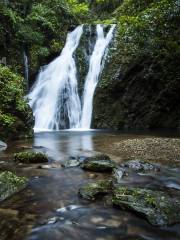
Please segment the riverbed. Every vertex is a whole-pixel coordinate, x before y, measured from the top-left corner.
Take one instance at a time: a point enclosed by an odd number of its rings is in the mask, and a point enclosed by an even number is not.
[[[180,190],[180,134],[176,132],[168,131],[145,132],[141,131],[132,132],[102,131],[96,131],[70,131],[42,132],[36,133],[33,139],[15,141],[8,144],[8,149],[0,153],[0,170],[8,170],[15,171],[18,175],[28,177],[29,180],[28,185],[25,189],[9,198],[0,204],[0,240],[22,240],[26,239],[31,240],[55,240],[63,239],[67,240],[76,239],[88,240],[95,239],[99,240],[132,239],[137,239],[176,240],[180,239],[180,224],[163,227],[155,227],[151,225],[144,219],[131,212],[125,211],[112,207],[108,202],[108,200],[91,202],[81,199],[78,193],[79,188],[84,184],[90,181],[96,181],[104,178],[106,174],[83,171],[80,167],[63,168],[68,159],[77,157],[90,156],[94,153],[99,152],[107,154],[118,164],[131,159],[138,159],[148,161],[159,164],[162,168],[161,172],[141,176],[136,174],[124,180],[124,184],[135,186],[150,186],[155,189],[163,188],[168,189]],[[27,150],[45,152],[49,158],[49,163],[44,165],[40,164],[26,165],[14,163],[13,158],[13,153]]]

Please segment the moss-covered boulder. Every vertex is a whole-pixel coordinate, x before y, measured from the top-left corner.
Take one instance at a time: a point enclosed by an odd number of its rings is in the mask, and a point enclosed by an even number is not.
[[[99,196],[106,194],[109,194],[107,193],[111,192],[112,186],[112,181],[110,180],[103,180],[93,183],[89,183],[85,185],[79,189],[79,193],[82,198],[85,199],[93,201],[94,200]]]
[[[82,162],[84,163],[81,164],[81,168],[85,170],[93,171],[98,172],[111,172],[116,166],[114,162],[110,160],[94,160],[88,159]]]
[[[160,171],[160,167],[158,165],[143,161],[139,160],[131,160],[126,162],[122,164],[121,165],[121,166],[126,168],[131,169],[134,171],[139,172],[152,172],[152,171],[156,172]]]
[[[35,164],[38,163],[46,163],[48,162],[48,158],[46,154],[38,152],[22,152],[18,153],[15,153],[14,155],[14,159],[16,162],[28,164],[31,163]]]
[[[21,190],[25,187],[27,183],[27,179],[24,177],[19,177],[15,174],[11,172],[7,171],[3,171],[5,172],[0,172],[0,201],[4,200],[8,197],[17,192]]]
[[[157,226],[173,224],[179,222],[180,222],[180,199],[178,195],[179,194],[177,191],[177,197],[172,197],[166,193],[161,191],[153,191],[155,190],[137,188],[127,187],[116,186],[113,192],[113,204],[120,207],[121,209],[130,210],[135,212],[141,215],[147,219],[152,225],[157,225]]]

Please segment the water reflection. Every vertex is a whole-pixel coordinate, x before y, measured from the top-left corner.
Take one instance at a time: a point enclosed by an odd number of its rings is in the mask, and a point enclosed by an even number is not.
[[[44,148],[49,155],[51,157],[55,160],[62,160],[70,156],[76,156],[80,154],[84,154],[82,153],[88,151],[92,151],[94,150],[93,141],[93,137],[94,133],[89,131],[85,132],[80,132],[74,131],[76,132],[70,131],[60,131],[58,132],[46,132],[36,133],[35,135],[34,142],[34,146],[40,146]]]

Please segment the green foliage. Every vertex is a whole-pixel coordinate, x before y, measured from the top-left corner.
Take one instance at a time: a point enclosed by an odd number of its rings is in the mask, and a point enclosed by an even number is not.
[[[0,110],[0,137],[4,138],[5,135],[10,135],[14,133],[18,133],[19,129],[19,133],[24,130],[24,132],[29,131],[29,129],[32,125],[33,121],[32,120],[31,111],[27,103],[24,99],[23,96],[24,98],[23,78],[18,75],[13,73],[8,67],[5,67],[0,65],[0,103],[1,101]]]

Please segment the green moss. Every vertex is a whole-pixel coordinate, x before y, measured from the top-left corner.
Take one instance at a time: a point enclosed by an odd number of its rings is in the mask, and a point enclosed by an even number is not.
[[[156,225],[162,225],[171,224],[177,222],[179,222],[180,219],[178,214],[173,210],[176,209],[178,213],[178,210],[180,207],[180,203],[178,197],[179,196],[173,198],[166,193],[161,191],[156,191],[148,189],[127,187],[115,186],[115,188],[113,191],[114,194],[113,199],[113,203],[118,206],[124,209],[126,209],[134,211],[140,214],[146,218],[151,224]]]
[[[4,200],[8,197],[15,193],[15,192],[19,191],[25,187],[27,183],[27,179],[24,177],[19,177],[15,174],[11,172],[7,171],[3,172],[0,172],[0,201]]]
[[[85,199],[93,201],[99,196],[103,196],[103,195],[108,193],[111,192],[112,182],[111,180],[105,180],[103,181],[99,181],[95,183],[89,183],[80,188],[79,192],[80,196],[84,198]]]
[[[14,156],[14,160],[17,162],[28,164],[31,163],[44,163],[48,162],[48,156],[47,158],[46,154],[41,153],[37,152],[22,152],[18,153],[15,153]]]

